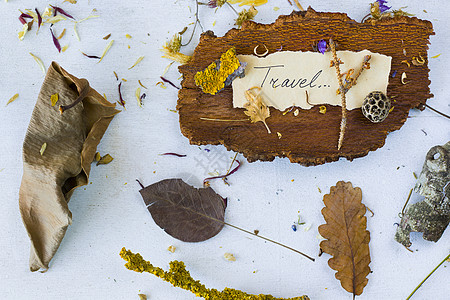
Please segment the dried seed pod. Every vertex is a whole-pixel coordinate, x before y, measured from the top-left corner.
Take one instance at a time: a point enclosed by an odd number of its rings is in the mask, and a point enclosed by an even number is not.
[[[379,91],[375,91],[370,93],[365,99],[362,106],[362,112],[365,117],[374,123],[378,123],[384,121],[388,115],[391,107],[391,100],[383,93]]]

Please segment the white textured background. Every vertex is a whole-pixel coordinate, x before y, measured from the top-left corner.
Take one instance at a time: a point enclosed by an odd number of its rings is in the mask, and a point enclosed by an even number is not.
[[[47,24],[37,36],[34,29],[21,43],[16,36],[21,27],[18,9],[37,7],[41,12],[49,2],[12,0],[0,3],[0,188],[0,299],[137,299],[139,292],[146,293],[150,299],[197,299],[191,293],[173,287],[152,275],[127,271],[118,253],[123,246],[140,253],[154,264],[167,269],[170,260],[183,260],[194,277],[210,287],[221,289],[226,286],[252,293],[269,293],[279,297],[292,297],[307,294],[313,299],[350,299],[351,295],[344,291],[327,264],[329,256],[325,254],[313,263],[295,253],[228,228],[204,243],[189,244],[174,240],[156,225],[147,211],[138,192],[137,177],[147,185],[166,178],[180,177],[198,186],[209,171],[225,172],[233,153],[229,153],[221,146],[191,146],[179,130],[178,115],[168,110],[176,107],[177,91],[170,87],[163,89],[155,85],[169,61],[162,59],[159,50],[167,39],[193,21],[194,1],[81,0],[75,5],[54,1],[78,19],[88,16],[95,7],[100,17],[78,25],[81,42],[76,41],[71,23],[64,22],[54,25],[57,35],[65,28],[69,31],[60,43],[71,47],[64,53],[58,53],[52,43]],[[407,251],[393,239],[400,212],[410,189],[415,183],[413,172],[419,174],[427,152],[432,146],[450,141],[450,121],[427,110],[423,112],[413,111],[401,130],[389,134],[384,147],[352,162],[345,160],[317,167],[304,167],[292,164],[286,159],[277,159],[273,162],[244,163],[239,172],[229,178],[230,186],[225,186],[221,181],[213,182],[211,187],[230,200],[225,217],[228,222],[273,238],[316,257],[319,251],[317,226],[323,223],[321,212],[323,195],[339,180],[349,181],[363,190],[363,202],[376,213],[368,221],[373,272],[360,299],[405,299],[414,288],[450,251],[450,228],[437,244],[423,241],[419,234],[412,234],[414,254]],[[73,215],[73,221],[47,273],[31,273],[28,268],[29,240],[19,215],[18,194],[22,172],[22,143],[44,76],[30,55],[30,51],[42,58],[47,68],[53,59],[75,76],[87,78],[92,86],[111,100],[118,100],[117,84],[112,71],[129,80],[122,85],[128,108],[114,119],[99,147],[102,153],[109,153],[116,159],[107,166],[93,167],[90,178],[91,184],[76,190],[69,205]],[[442,53],[438,59],[430,59],[432,99],[427,103],[442,111],[450,113],[449,96],[450,35],[448,30],[450,6],[446,1],[393,0],[389,3],[396,8],[408,5],[407,11],[433,22],[436,35],[431,38],[430,56]],[[353,19],[360,20],[369,10],[369,1],[300,0],[306,9],[309,4],[319,11],[347,12]],[[448,263],[436,272],[415,295],[414,299],[448,299],[450,292],[450,267]],[[216,11],[201,6],[200,17],[204,26],[221,36],[233,25],[235,16],[227,6]],[[293,9],[286,0],[272,0],[258,8],[257,22],[271,23],[281,14],[289,14]],[[92,54],[101,54],[107,42],[101,38],[110,32],[115,43],[101,64],[82,56],[79,50]],[[144,109],[138,108],[134,96],[138,78],[149,87]],[[298,209],[304,221],[312,225],[311,230],[293,232],[290,227],[297,219]],[[184,159],[157,155],[166,151],[188,154]],[[173,65],[166,77],[176,82],[179,74]],[[225,252],[232,252],[238,260],[229,263],[222,257]],[[21,94],[17,100],[6,107],[4,103],[15,93]],[[196,35],[193,43],[182,51],[190,55],[198,39]],[[143,54],[146,58],[132,70],[127,69]],[[166,250],[170,244],[178,248],[173,254]],[[134,36],[131,40],[125,39],[125,33]]]

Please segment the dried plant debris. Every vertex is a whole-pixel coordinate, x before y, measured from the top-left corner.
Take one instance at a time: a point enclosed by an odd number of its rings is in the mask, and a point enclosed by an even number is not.
[[[236,20],[235,25],[236,25],[240,28],[245,21],[249,20],[253,20],[256,15],[257,15],[258,11],[254,6],[251,6],[248,10],[244,9],[238,14],[238,18]]]
[[[370,13],[362,20],[364,21],[367,17],[369,21],[374,21],[379,20],[387,18],[392,18],[404,16],[415,16],[402,10],[404,7],[397,10],[391,10],[392,7],[385,5],[387,4],[387,0],[378,0],[371,4],[371,6]]]
[[[101,157],[97,161],[97,165],[96,163],[97,167],[99,165],[105,165],[110,163],[115,159],[109,154],[107,154]],[[96,158],[98,158],[97,156],[96,154]]]
[[[164,54],[162,57],[165,58],[178,62],[181,64],[185,64],[190,61],[191,57],[182,53],[180,53],[181,43],[181,35],[177,33],[173,36],[171,40],[165,44],[161,50]]]
[[[8,105],[16,100],[19,96],[19,94],[17,93],[11,97],[7,102],[6,105]]]
[[[268,107],[264,103],[262,99],[261,92],[261,88],[257,87],[253,87],[245,92],[245,95],[248,102],[244,104],[244,108],[247,110],[243,112],[251,118],[251,123],[259,122],[263,122],[269,134],[272,133],[271,132],[265,120],[270,116],[270,111]]]
[[[57,23],[63,21],[69,21],[74,23],[74,32],[78,40],[80,40],[76,29],[76,25],[81,22],[98,16],[94,15],[90,15],[89,17],[76,21],[75,18],[63,9],[59,7],[50,5],[41,14],[37,8],[33,9],[35,10],[26,9],[25,12],[19,11],[21,14],[18,18],[22,25],[22,29],[19,33],[18,36],[20,40],[23,40],[27,32],[31,31],[33,23],[37,23],[37,31],[46,24],[50,24],[50,29],[54,44],[60,53],[61,51],[58,40],[62,38],[65,33],[65,29],[63,32],[58,38],[53,34],[52,26]],[[28,19],[32,19],[28,22],[27,21]]]
[[[332,269],[338,271],[335,275],[336,279],[340,280],[342,287],[348,292],[353,294],[353,299],[357,295],[361,295],[368,282],[367,275],[371,272],[369,264],[371,262],[369,249],[370,233],[366,230],[367,220],[365,216],[366,210],[365,205],[361,203],[362,197],[362,192],[360,188],[353,188],[351,182],[347,182],[340,181],[333,187],[331,187],[330,194],[326,194],[323,199],[325,206],[322,211],[326,224],[318,226],[319,232],[322,237],[326,239],[320,243],[320,247],[324,252],[334,256],[328,260],[328,264]]]
[[[30,54],[39,66],[44,74],[46,73],[44,64],[43,63],[41,59],[32,53],[30,51],[29,55]]]
[[[31,241],[30,267],[31,271],[47,270],[50,261],[56,252],[71,221],[71,213],[68,207],[68,202],[77,187],[87,184],[91,166],[90,165],[94,158],[97,146],[113,118],[118,112],[111,103],[107,102],[103,97],[90,87],[88,81],[84,79],[79,79],[68,73],[57,64],[52,62],[38,97],[25,138],[23,146],[23,176],[19,194],[19,206],[23,221]],[[51,106],[50,99],[53,94],[65,95],[59,99],[59,103],[71,108],[61,115],[57,106]],[[39,147],[44,144],[48,145],[45,152],[40,153]]]
[[[213,188],[207,188],[197,189],[187,184],[182,179],[165,179],[140,190],[141,195],[156,224],[166,231],[165,232],[177,239],[187,242],[198,242],[206,240],[218,234],[222,229],[224,225],[224,218],[226,205],[222,197],[214,192]]]
[[[126,261],[125,267],[129,270],[141,273],[145,272],[150,273],[158,277],[167,282],[171,283],[174,287],[178,287],[193,293],[198,297],[201,297],[205,299],[226,300],[282,300],[285,298],[276,298],[270,295],[253,295],[237,290],[229,288],[226,288],[222,291],[207,288],[197,280],[194,280],[186,269],[185,264],[181,261],[173,261],[169,263],[170,268],[168,272],[158,267],[153,266],[149,261],[145,261],[141,255],[122,248],[119,256]],[[309,296],[299,296],[301,297],[288,298],[285,300],[308,300]]]
[[[396,241],[407,247],[411,247],[410,232],[422,232],[425,240],[437,242],[445,231],[450,221],[450,141],[443,146],[436,146],[430,149],[426,157],[424,165],[415,187],[413,190],[426,198],[422,201],[408,206],[403,216],[395,236]]]
[[[245,75],[245,68],[248,63],[241,63],[236,56],[236,52],[235,48],[231,48],[222,54],[220,60],[217,60],[209,65],[205,70],[197,72],[194,77],[196,85],[200,87],[204,93],[214,95],[222,90],[226,87],[231,85],[233,80],[237,78],[243,78]]]
[[[224,255],[224,258],[229,261],[236,261],[236,260],[235,256],[231,253],[226,252]]]

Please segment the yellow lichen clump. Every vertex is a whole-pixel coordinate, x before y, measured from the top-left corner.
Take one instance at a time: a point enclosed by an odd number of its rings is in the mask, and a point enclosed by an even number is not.
[[[158,267],[154,267],[150,262],[144,260],[142,256],[138,253],[135,254],[123,247],[119,255],[126,261],[125,267],[130,270],[142,273],[143,272],[147,272],[155,275],[177,287],[187,290],[195,294],[196,296],[206,298],[204,299],[227,300],[281,300],[284,298],[276,298],[270,295],[251,295],[238,290],[226,288],[221,292],[215,289],[209,289],[198,281],[194,280],[186,269],[184,263],[180,261],[173,261],[169,263],[170,268],[169,272],[166,272],[162,269]],[[308,296],[302,296],[300,297],[290,298],[285,300],[309,300]]]
[[[225,82],[228,77],[235,71],[239,68],[240,64],[239,60],[236,56],[236,52],[235,48],[231,48],[227,51],[221,55],[219,69],[217,69],[217,64],[214,62],[209,65],[205,70],[197,72],[194,78],[196,85],[201,87],[204,93],[208,93],[214,95],[225,87]]]

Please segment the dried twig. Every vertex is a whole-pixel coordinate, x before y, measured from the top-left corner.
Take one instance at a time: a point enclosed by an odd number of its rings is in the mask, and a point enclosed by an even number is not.
[[[340,66],[341,63],[337,56],[335,43],[331,38],[330,41],[330,47],[332,52],[333,60],[333,64],[336,70],[337,78],[338,78],[339,88],[341,97],[342,115],[341,123],[340,128],[340,132],[338,144],[338,149],[339,151],[342,146],[342,144],[344,139],[346,127],[347,119],[347,115],[345,91],[341,75]]]
[[[343,63],[338,59],[336,49],[336,45],[334,41],[330,38],[330,47],[332,52],[333,60],[331,66],[335,66],[339,85],[338,94],[342,95],[341,96],[342,116],[340,128],[340,132],[338,144],[338,150],[340,150],[342,146],[344,139],[346,128],[347,121],[346,94],[351,87],[355,86],[359,77],[365,69],[371,68],[369,62],[371,58],[370,54],[365,56],[361,66],[354,78],[350,78],[348,82],[344,85],[340,68],[340,64]]]

